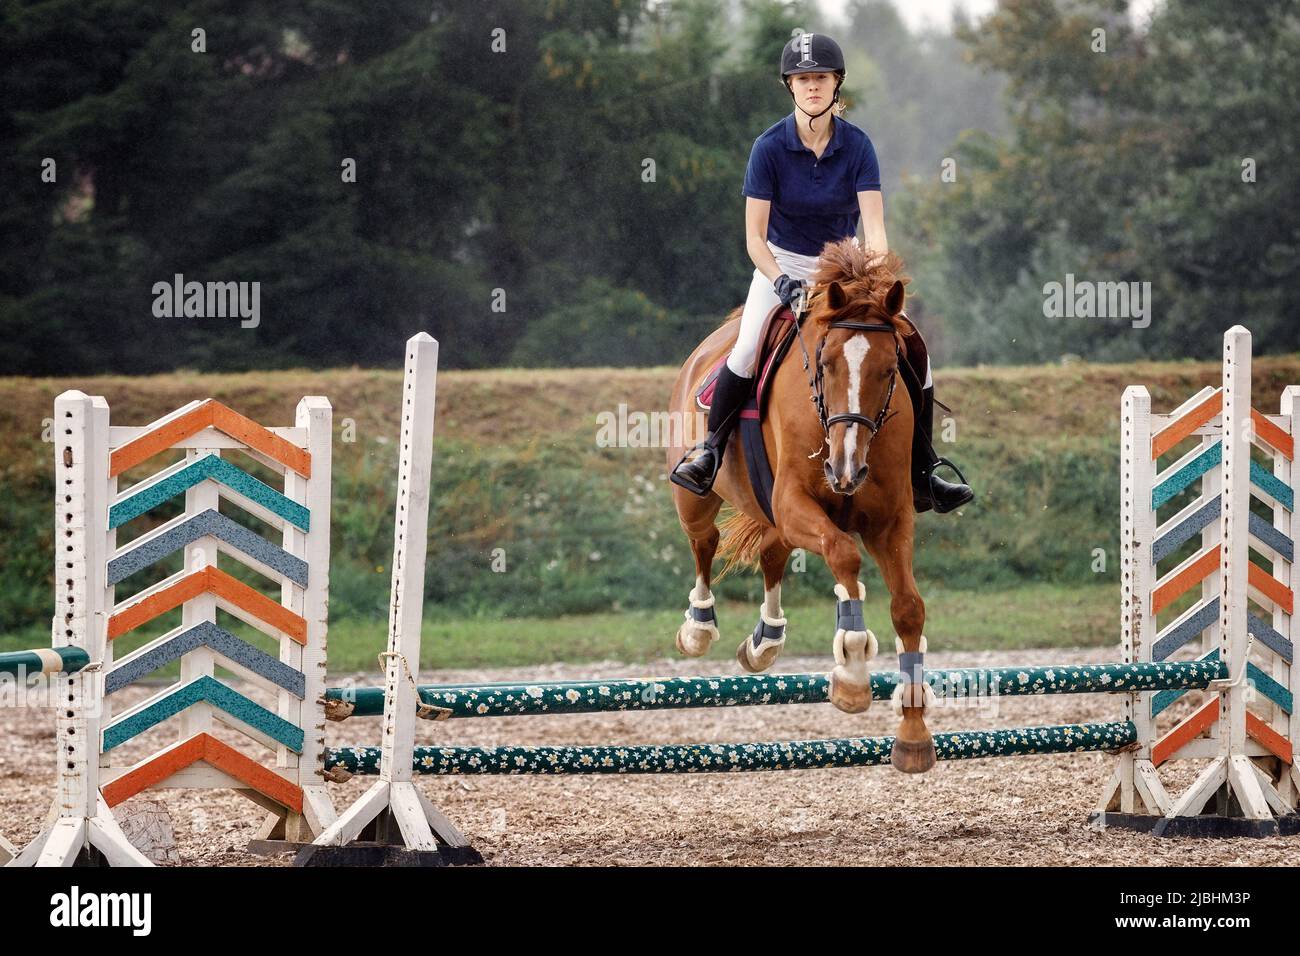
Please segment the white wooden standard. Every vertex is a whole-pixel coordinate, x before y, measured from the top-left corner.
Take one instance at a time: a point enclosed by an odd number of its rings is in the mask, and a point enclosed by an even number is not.
[[[468,847],[467,839],[418,792],[412,780],[412,770],[422,618],[435,413],[438,342],[424,332],[408,340],[403,383],[388,646],[385,657],[385,692],[379,780],[313,842],[319,846],[342,846],[357,840],[372,822],[379,831],[390,832],[395,825],[407,850],[437,851],[440,842],[452,847]]]
[[[1199,583],[1199,599],[1165,627],[1164,634],[1174,630],[1214,599],[1218,599],[1219,617],[1191,647],[1200,658],[1215,652],[1227,665],[1228,677],[1206,691],[1217,698],[1218,716],[1203,735],[1182,745],[1168,758],[1211,760],[1193,784],[1173,801],[1163,789],[1152,760],[1152,747],[1161,736],[1150,714],[1150,694],[1128,694],[1123,715],[1138,727],[1138,745],[1121,756],[1097,806],[1099,812],[1163,816],[1167,822],[1203,815],[1236,816],[1262,824],[1295,812],[1300,780],[1294,761],[1300,717],[1285,712],[1253,689],[1246,666],[1254,662],[1297,699],[1297,668],[1276,654],[1262,655],[1247,626],[1251,600],[1270,608],[1272,627],[1288,641],[1296,641],[1291,614],[1250,583],[1251,547],[1272,560],[1272,575],[1295,594],[1300,581],[1296,565],[1273,545],[1250,536],[1252,444],[1272,455],[1274,477],[1293,489],[1297,472],[1292,461],[1257,435],[1252,419],[1250,333],[1237,325],[1224,335],[1220,414],[1194,429],[1200,442],[1160,472],[1152,456],[1151,437],[1214,397],[1215,389],[1207,386],[1169,415],[1152,414],[1146,388],[1130,387],[1124,394],[1121,423],[1121,542],[1122,632],[1124,661],[1149,661],[1159,631],[1152,590],[1219,546],[1219,566]],[[1161,524],[1151,500],[1154,485],[1211,449],[1216,442],[1222,442],[1222,461],[1201,475],[1199,496]],[[1162,576],[1152,558],[1154,542],[1217,498],[1220,516],[1200,531],[1198,551]],[[1247,733],[1248,708],[1253,702],[1257,717],[1290,742],[1292,763],[1276,760],[1268,747]],[[1300,526],[1290,509],[1259,489],[1253,493],[1272,508],[1274,528],[1294,542]],[[1289,436],[1295,435],[1297,385],[1283,392],[1281,414],[1267,419]]]
[[[282,604],[306,620],[307,638],[305,646],[284,638],[280,639],[282,661],[305,675],[305,694],[301,700],[283,690],[278,693],[278,714],[304,731],[304,744],[300,755],[279,744],[277,748],[277,771],[303,789],[303,811],[301,815],[273,807],[257,838],[278,838],[294,843],[307,843],[335,822],[337,815],[323,777],[325,742],[324,692],[326,683],[330,554],[332,452],[333,441],[332,406],[325,396],[306,396],[297,405],[295,423],[313,463],[311,479],[284,468],[284,495],[308,507],[310,516],[309,531],[305,532],[286,521],[282,523],[283,549],[307,562],[309,570],[306,589],[286,579],[282,584]]]
[[[1247,752],[1246,717],[1247,702],[1246,669],[1249,645],[1247,629],[1249,549],[1251,414],[1251,334],[1239,325],[1224,334],[1222,404],[1222,447],[1220,527],[1220,617],[1219,621],[1220,657],[1228,666],[1228,680],[1218,688],[1218,754],[1166,813],[1168,819],[1200,815],[1212,799],[1217,801],[1211,812],[1223,815],[1229,811],[1230,795],[1238,803],[1242,816],[1249,820],[1270,821],[1274,816],[1255,766]]]
[[[75,674],[55,677],[60,696],[56,719],[56,796],[48,827],[7,866],[70,866],[92,848],[114,866],[152,866],[151,862],[131,845],[99,794],[98,768],[103,672],[107,627],[103,598],[106,591],[106,556],[102,529],[107,527],[108,407],[104,399],[69,390],[56,398],[54,430],[55,476],[55,613],[52,623],[52,645],[84,647],[92,665]]]
[[[1296,765],[1300,757],[1300,708],[1295,703],[1300,700],[1300,664],[1294,650],[1300,643],[1300,628],[1295,627],[1295,615],[1282,615],[1278,609],[1274,616],[1275,626],[1292,645],[1293,653],[1282,684],[1288,688],[1292,696],[1291,715],[1278,714],[1274,727],[1285,734],[1291,743],[1292,761],[1278,787],[1279,792],[1293,810],[1300,804],[1300,768]],[[1300,386],[1289,386],[1283,390],[1280,402],[1281,425],[1295,443],[1291,459],[1277,454],[1275,475],[1289,487],[1295,490],[1300,474],[1294,459],[1300,453],[1297,426],[1300,421]],[[1296,518],[1295,509],[1300,503],[1293,502],[1293,509],[1275,508],[1276,524],[1292,541],[1295,547],[1300,547],[1300,519]],[[1278,564],[1286,570],[1279,578],[1296,594],[1300,594],[1300,559],[1293,553],[1293,561]],[[1281,656],[1276,654],[1275,659],[1279,664],[1283,663]]]
[[[1151,556],[1156,524],[1151,502],[1155,463],[1151,459],[1152,416],[1150,395],[1144,386],[1130,386],[1124,390],[1121,406],[1121,511],[1120,518],[1121,646],[1124,663],[1150,662],[1156,633],[1156,616],[1150,604],[1155,571]],[[1123,695],[1123,719],[1133,721],[1137,728],[1138,748],[1120,754],[1114,772],[1099,801],[1097,811],[1164,815],[1171,802],[1151,762],[1151,748],[1156,736],[1149,695],[1134,693]]]
[[[326,722],[323,703],[326,682],[330,564],[333,424],[331,403],[323,396],[304,397],[296,408],[296,425],[307,432],[307,446],[312,462],[312,477],[309,482],[291,471],[285,474],[285,494],[309,507],[310,531],[306,534],[286,521],[284,531],[284,548],[305,560],[310,570],[307,589],[285,582],[285,603],[306,619],[307,641],[304,646],[282,639],[282,660],[305,674],[305,693],[301,701],[284,691],[280,693],[280,714],[304,730],[304,745],[300,756],[280,747],[279,766],[298,771],[290,777],[303,789],[303,816],[290,815],[285,823],[286,839],[305,841],[327,829],[338,818],[323,778]]]

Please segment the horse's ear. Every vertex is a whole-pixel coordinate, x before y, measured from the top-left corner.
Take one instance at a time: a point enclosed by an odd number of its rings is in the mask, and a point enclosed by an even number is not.
[[[886,313],[892,317],[896,316],[902,311],[905,297],[905,288],[901,281],[896,280],[891,287],[886,296],[884,304]]]
[[[831,311],[836,311],[846,306],[848,302],[848,298],[841,285],[836,281],[831,281],[825,286],[824,293],[827,308]]]

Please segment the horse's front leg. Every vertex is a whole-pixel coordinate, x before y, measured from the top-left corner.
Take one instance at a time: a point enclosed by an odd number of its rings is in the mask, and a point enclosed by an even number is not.
[[[899,657],[900,680],[893,697],[894,708],[902,717],[895,739],[891,761],[894,767],[905,773],[922,773],[932,768],[936,761],[934,742],[925,720],[925,709],[934,699],[934,693],[925,679],[924,656],[927,649],[924,633],[925,607],[916,585],[913,570],[913,518],[910,512],[894,520],[877,535],[863,534],[863,541],[881,571],[882,577],[891,594],[891,617],[897,635],[896,644]]]
[[[853,537],[836,527],[816,500],[799,491],[791,491],[782,497],[775,512],[778,516],[779,529],[789,545],[818,553],[824,558],[836,581],[837,623],[833,646],[836,665],[830,675],[829,697],[833,705],[849,714],[867,711],[872,699],[870,662],[877,652],[876,638],[865,626],[862,607],[866,588],[859,579],[861,557]]]

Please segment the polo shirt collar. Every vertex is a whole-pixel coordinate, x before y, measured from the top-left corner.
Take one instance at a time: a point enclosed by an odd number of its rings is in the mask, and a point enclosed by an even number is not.
[[[797,128],[796,114],[792,112],[787,118],[784,124],[784,141],[787,149],[797,152],[807,151],[807,147],[799,139]],[[833,154],[840,145],[842,121],[835,119],[832,125],[832,136],[821,157],[822,161]]]

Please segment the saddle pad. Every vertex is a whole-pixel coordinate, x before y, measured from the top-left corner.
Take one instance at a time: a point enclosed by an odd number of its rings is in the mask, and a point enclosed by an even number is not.
[[[761,341],[758,365],[760,369],[757,386],[757,408],[762,406],[772,379],[772,374],[784,355],[788,342],[794,331],[793,315],[789,308],[780,307],[768,318]],[[696,393],[697,406],[704,411],[710,408],[718,374],[727,357],[725,352],[716,362]],[[747,409],[741,413],[741,418],[757,416],[757,410],[750,416]]]

